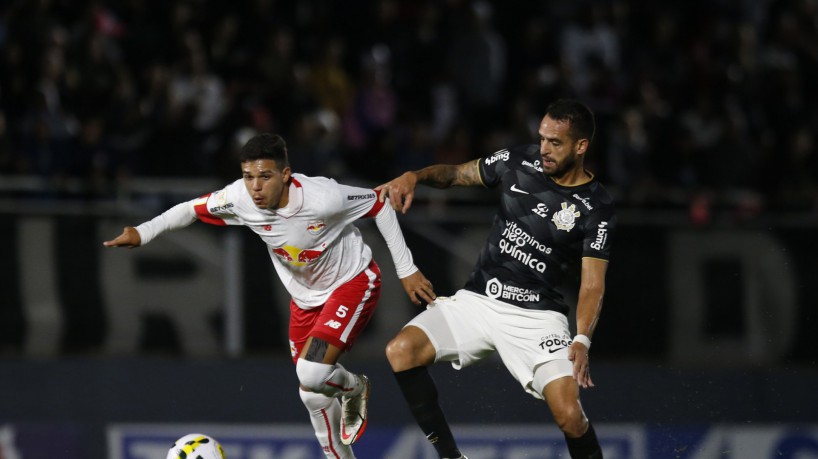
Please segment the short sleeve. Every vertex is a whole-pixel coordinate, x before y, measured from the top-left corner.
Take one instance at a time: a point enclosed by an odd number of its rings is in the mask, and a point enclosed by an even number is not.
[[[221,190],[202,196],[194,201],[194,209],[197,219],[205,223],[218,226],[235,225],[243,224],[237,215],[238,195],[236,191],[236,182]]]
[[[355,220],[361,218],[371,218],[376,216],[385,203],[378,201],[378,195],[374,190],[370,189],[337,184],[337,189],[340,195],[342,210],[349,216],[349,220]]]
[[[583,257],[591,257],[606,260],[610,260],[611,249],[615,234],[617,221],[613,205],[607,205],[601,207],[595,212],[590,215],[585,228],[585,235],[583,243]]]
[[[509,160],[512,154],[509,149],[502,149],[486,156],[479,160],[479,167],[480,177],[486,187],[492,187],[496,186],[500,183],[502,175],[509,170]]]

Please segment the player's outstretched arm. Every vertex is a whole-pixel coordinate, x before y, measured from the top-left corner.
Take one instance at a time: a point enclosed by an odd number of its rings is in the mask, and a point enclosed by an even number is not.
[[[400,280],[407,294],[412,302],[417,305],[423,304],[424,302],[428,304],[433,302],[436,298],[436,294],[434,293],[432,284],[419,270]]]
[[[469,186],[482,184],[479,174],[478,165],[479,158],[459,165],[451,165],[441,164],[429,166],[421,170],[407,172],[396,178],[375,188],[379,195],[379,200],[383,203],[387,195],[393,209],[405,214],[411,206],[413,200],[415,187],[419,183],[436,188],[448,188],[454,186]]]
[[[130,248],[139,247],[141,244],[141,238],[139,232],[133,227],[125,227],[120,235],[111,240],[103,242],[103,245],[107,247],[126,247]]]

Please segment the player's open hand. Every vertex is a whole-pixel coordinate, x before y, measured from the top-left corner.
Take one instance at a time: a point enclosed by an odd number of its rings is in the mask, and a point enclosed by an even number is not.
[[[580,387],[584,388],[595,387],[590,377],[589,358],[589,351],[583,343],[574,341],[569,349],[569,354],[568,358],[573,362],[573,377],[577,382]]]
[[[141,238],[137,230],[133,227],[125,227],[120,235],[112,240],[103,242],[103,245],[107,247],[126,247],[133,248],[141,245]]]
[[[417,175],[413,172],[407,172],[390,181],[375,188],[379,195],[379,201],[384,202],[387,196],[393,209],[405,214],[411,206],[414,196],[414,192],[417,182]]]
[[[418,271],[400,280],[407,294],[412,302],[416,305],[420,305],[424,302],[428,304],[432,303],[436,298],[431,282],[419,271]]]

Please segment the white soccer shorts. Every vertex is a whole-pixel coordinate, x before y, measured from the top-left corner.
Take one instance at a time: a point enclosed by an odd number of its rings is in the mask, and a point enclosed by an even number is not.
[[[563,314],[553,311],[530,310],[518,307],[465,290],[458,290],[453,297],[438,297],[436,302],[405,325],[419,327],[428,336],[436,351],[435,362],[448,361],[458,370],[474,363],[492,354],[496,351],[511,374],[532,396],[542,400],[541,389],[549,382],[561,377],[572,375],[573,364],[568,360],[568,350],[571,340],[567,318]],[[535,389],[531,384],[538,369],[549,373],[538,378],[539,387]],[[548,362],[555,362],[546,369],[541,367]]]

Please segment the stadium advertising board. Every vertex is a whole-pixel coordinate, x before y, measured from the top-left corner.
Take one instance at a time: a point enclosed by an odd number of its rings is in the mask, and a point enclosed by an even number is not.
[[[641,424],[601,424],[596,427],[606,459],[648,459],[652,458],[707,459],[718,457],[753,459],[807,458],[818,456],[818,425],[758,426],[719,425],[686,427],[682,426],[652,426]],[[219,440],[229,459],[309,459],[323,456],[309,426],[296,424],[273,425],[118,424],[108,428],[109,459],[148,459],[163,457],[177,436],[190,432],[206,432]],[[455,425],[453,429],[458,436],[461,449],[474,459],[554,459],[568,457],[562,434],[552,426],[506,424],[490,426]],[[389,428],[372,426],[355,449],[358,457],[398,459],[435,459],[438,455],[415,427]]]
[[[286,306],[290,300],[274,277],[268,255],[258,249],[250,232],[218,233],[199,224],[135,251],[123,253],[104,249],[99,242],[122,227],[122,222],[88,217],[0,216],[0,273],[6,281],[0,305],[0,348],[24,356],[57,356],[77,350],[112,355],[138,355],[148,352],[171,352],[194,357],[222,356],[229,349],[215,323],[231,323],[240,333],[234,340],[243,347],[234,353],[286,350]],[[818,254],[813,243],[815,227],[790,227],[774,229],[685,229],[622,225],[618,232],[615,256],[606,287],[606,306],[628,309],[628,314],[606,313],[594,339],[604,344],[595,348],[595,356],[654,358],[685,365],[710,365],[717,362],[755,366],[791,361],[813,362],[818,340],[810,325],[816,320],[812,262]],[[416,263],[424,268],[441,294],[452,292],[464,284],[454,273],[467,274],[471,266],[451,253],[443,257],[438,250],[416,250]],[[412,306],[393,308],[391,314],[376,314],[367,340],[384,343],[415,313]],[[402,290],[393,276],[385,276],[383,304],[406,304]],[[387,273],[391,258],[385,246],[372,235],[373,252]],[[357,347],[354,357],[383,358],[381,345]],[[410,246],[424,247],[429,242],[417,238],[409,224],[405,231]],[[647,325],[637,333],[620,333],[634,326],[634,318]],[[227,320],[237,314],[244,318],[243,325]],[[247,242],[232,246],[227,235]],[[234,296],[229,292],[253,292]]]

